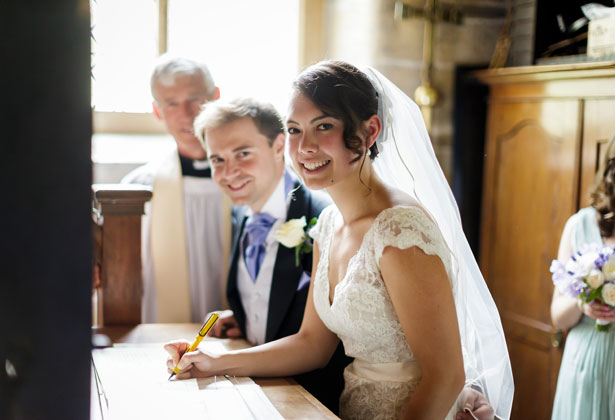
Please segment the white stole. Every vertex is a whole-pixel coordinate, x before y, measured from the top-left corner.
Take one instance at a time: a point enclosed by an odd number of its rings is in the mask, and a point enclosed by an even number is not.
[[[151,246],[156,292],[156,319],[158,323],[173,322],[191,322],[190,284],[185,226],[182,175],[178,153],[176,148],[171,152],[162,162],[155,176],[153,192],[151,203]],[[181,225],[181,229],[173,228]]]

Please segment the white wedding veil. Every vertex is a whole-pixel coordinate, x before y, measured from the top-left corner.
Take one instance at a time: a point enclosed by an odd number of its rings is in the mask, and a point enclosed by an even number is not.
[[[379,104],[378,114],[382,121],[382,131],[377,141],[379,153],[373,162],[374,168],[383,181],[409,194],[420,202],[436,222],[453,256],[453,288],[460,332],[467,385],[477,388],[485,395],[498,417],[506,420],[510,417],[514,388],[511,366],[499,314],[463,232],[458,208],[448,183],[437,160],[419,108],[413,100],[375,69],[369,67],[361,69],[368,77],[378,94]]]

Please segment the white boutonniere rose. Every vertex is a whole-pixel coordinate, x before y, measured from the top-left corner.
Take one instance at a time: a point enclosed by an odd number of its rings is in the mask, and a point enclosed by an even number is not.
[[[308,230],[316,223],[317,218],[312,218],[308,226],[305,217],[302,217],[298,219],[292,219],[281,225],[273,235],[275,239],[287,248],[295,248],[295,252],[296,266],[299,266],[300,256],[305,253],[310,253],[313,247],[312,240],[306,232]]]
[[[305,236],[304,228],[307,224],[304,216],[299,219],[292,219],[281,225],[274,234],[274,238],[280,242],[283,245],[289,248],[293,248],[303,243]]]

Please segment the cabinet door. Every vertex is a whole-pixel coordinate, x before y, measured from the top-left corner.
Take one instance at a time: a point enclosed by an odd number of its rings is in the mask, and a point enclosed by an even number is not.
[[[481,268],[500,312],[507,340],[515,383],[515,394],[512,419],[546,419],[550,417],[556,379],[561,357],[561,350],[552,344],[552,330],[550,316],[550,303],[553,287],[549,270],[551,259],[556,258],[561,233],[567,218],[577,210],[581,109],[580,102],[575,100],[546,100],[529,102],[496,102],[491,104],[487,129],[486,161],[481,252]]]
[[[590,190],[600,163],[603,159],[606,148],[606,144],[615,133],[615,99],[593,99],[585,101],[584,108],[583,139],[580,196],[580,207],[585,207],[590,205]]]

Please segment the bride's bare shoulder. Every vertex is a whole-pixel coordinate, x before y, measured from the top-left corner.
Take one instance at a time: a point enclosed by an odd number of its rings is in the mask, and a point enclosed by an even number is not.
[[[403,206],[408,207],[417,207],[422,209],[422,205],[415,198],[404,192],[398,189],[390,188],[389,191],[389,195],[390,199],[391,207]]]
[[[390,208],[397,207],[408,207],[419,210],[430,220],[433,222],[433,218],[430,214],[425,208],[418,200],[406,193],[400,190],[396,189],[390,189],[389,193],[390,199]]]

